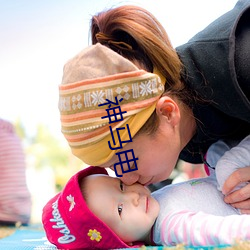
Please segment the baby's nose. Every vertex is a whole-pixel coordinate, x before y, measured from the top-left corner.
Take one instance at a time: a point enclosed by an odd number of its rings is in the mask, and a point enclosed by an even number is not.
[[[127,197],[131,203],[135,206],[138,206],[139,204],[139,200],[140,196],[137,192],[131,191],[126,193]]]

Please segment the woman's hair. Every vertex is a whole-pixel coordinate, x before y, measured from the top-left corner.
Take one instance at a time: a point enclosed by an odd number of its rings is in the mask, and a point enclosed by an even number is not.
[[[89,204],[89,194],[86,188],[86,177],[81,179],[80,178],[79,183],[80,189],[82,194],[84,198],[86,203],[87,203],[88,206]]]
[[[146,70],[152,73],[155,68],[166,78],[165,89],[165,93],[171,94],[172,96],[176,96],[178,100],[188,105],[190,104],[190,94],[189,92],[181,81],[181,72],[182,64],[175,50],[172,45],[164,28],[159,22],[151,13],[144,9],[136,6],[127,6],[121,6],[116,8],[101,12],[91,18],[91,36],[93,44],[100,43],[115,51],[124,57],[135,63],[136,62]],[[155,111],[143,126],[139,132],[146,132],[147,134],[151,134],[158,129],[158,121],[156,113]]]

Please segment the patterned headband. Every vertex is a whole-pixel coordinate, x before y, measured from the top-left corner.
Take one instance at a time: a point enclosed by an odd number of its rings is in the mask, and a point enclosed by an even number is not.
[[[108,161],[117,151],[115,143],[119,139],[124,142],[129,141],[128,131],[124,128],[128,127],[132,138],[144,124],[153,112],[157,101],[164,91],[164,83],[158,75],[138,69],[133,63],[106,47],[100,44],[96,44],[85,49],[67,63],[64,68],[64,74],[62,83],[59,87],[60,98],[59,99],[59,107],[61,118],[62,132],[67,140],[74,154],[84,162],[90,165],[100,165]],[[120,111],[118,118],[118,107]]]

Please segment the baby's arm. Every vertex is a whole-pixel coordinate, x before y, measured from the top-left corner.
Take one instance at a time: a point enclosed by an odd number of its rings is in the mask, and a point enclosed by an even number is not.
[[[208,174],[214,178],[216,178],[215,175],[215,169],[216,165],[221,157],[223,156],[225,152],[229,151],[232,148],[228,144],[221,140],[218,141],[210,146],[207,152],[206,157],[206,164],[208,168]]]
[[[218,216],[208,214],[201,212],[179,211],[174,211],[169,213],[163,221],[161,227],[161,244],[166,245],[174,245],[178,244],[183,243],[190,246],[204,246],[208,245],[231,244],[235,243],[236,240],[250,240],[250,215],[240,215]]]
[[[236,146],[232,148],[223,155],[218,161],[215,168],[217,181],[218,181],[218,188],[221,192],[223,187],[223,186],[228,177],[236,170],[240,168],[246,167],[250,165],[250,135],[249,135]],[[237,188],[233,190],[233,191],[242,187],[246,185],[246,183],[241,183],[241,184],[237,186]]]

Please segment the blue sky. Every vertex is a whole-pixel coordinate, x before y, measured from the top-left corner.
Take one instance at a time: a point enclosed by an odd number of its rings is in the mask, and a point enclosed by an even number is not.
[[[1,80],[0,103],[0,117],[12,121],[20,117],[28,133],[33,134],[38,123],[44,123],[56,135],[61,136],[59,114],[57,107],[58,97],[58,86],[61,81],[63,65],[69,59],[89,44],[89,22],[92,15],[106,8],[119,5],[134,4],[145,8],[153,13],[163,25],[167,31],[174,46],[184,43],[196,33],[216,18],[233,7],[237,1],[233,0],[138,0],[131,1],[103,0],[23,0],[12,0],[6,1],[0,0],[0,76]]]

